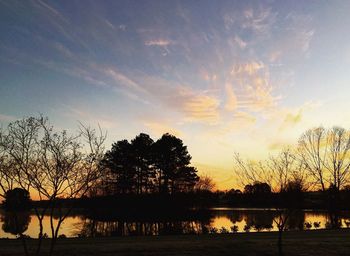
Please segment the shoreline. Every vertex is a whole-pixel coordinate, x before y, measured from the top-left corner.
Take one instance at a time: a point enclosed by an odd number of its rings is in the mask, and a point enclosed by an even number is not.
[[[91,238],[66,238],[58,240],[54,255],[210,255],[277,255],[277,242],[278,232],[272,231],[270,232],[195,235],[178,235],[156,236],[103,237]],[[348,255],[350,247],[350,229],[342,229],[338,230],[318,230],[296,231],[285,231],[283,234],[283,247],[286,255]],[[0,247],[1,255],[8,256],[13,256],[22,255],[23,253],[20,239],[0,239]],[[27,239],[29,249],[36,243],[37,239]],[[45,239],[43,243],[44,249],[47,249],[50,239]]]

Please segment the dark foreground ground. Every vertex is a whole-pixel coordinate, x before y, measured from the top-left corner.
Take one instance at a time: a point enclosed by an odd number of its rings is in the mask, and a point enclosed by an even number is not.
[[[249,233],[237,234],[197,235],[168,236],[148,237],[129,237],[107,238],[81,238],[61,239],[57,244],[55,251],[55,255],[121,255],[180,255],[216,255],[220,256],[229,255],[277,255],[277,233],[272,232],[268,233]],[[285,232],[284,239],[284,255],[315,255],[320,256],[327,255],[350,255],[350,230],[320,230],[316,231],[290,232]],[[21,244],[19,240],[6,240],[0,240],[0,255],[4,256],[11,255],[23,255]],[[28,245],[30,246],[35,240],[31,240]],[[48,240],[44,242],[47,249]]]

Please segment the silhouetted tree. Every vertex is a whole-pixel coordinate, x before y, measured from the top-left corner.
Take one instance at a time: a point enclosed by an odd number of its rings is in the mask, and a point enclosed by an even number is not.
[[[65,131],[56,132],[53,127],[49,124],[48,119],[41,117],[31,117],[16,121],[9,124],[6,131],[1,132],[0,147],[2,154],[6,156],[12,164],[11,171],[14,171],[14,183],[21,188],[32,191],[38,196],[40,200],[46,200],[39,208],[36,204],[34,208],[39,221],[39,237],[37,246],[36,255],[40,254],[43,235],[43,219],[46,213],[50,215],[51,241],[49,255],[52,255],[54,246],[62,223],[71,211],[71,207],[64,210],[62,206],[59,202],[61,198],[71,199],[80,198],[85,195],[92,183],[98,179],[98,174],[99,162],[103,154],[103,144],[106,136],[101,131],[99,136],[94,129],[82,126],[78,135],[70,135]],[[57,224],[55,225],[53,219],[53,215],[56,208],[56,212]]]
[[[30,170],[34,169],[37,165],[38,140],[38,134],[40,130],[41,124],[45,121],[43,117],[35,118],[37,117],[29,117],[21,120],[17,120],[9,124],[6,129],[0,129],[0,196],[4,197],[7,190],[11,190],[15,187],[19,187],[28,191],[31,185]]]
[[[31,204],[30,195],[28,191],[24,189],[20,188],[15,188],[7,191],[5,195],[5,200],[3,204],[4,208],[9,211],[19,211],[28,210],[31,208]]]
[[[259,181],[253,183],[255,184],[249,184],[244,187],[244,193],[249,194],[259,195],[263,195],[270,194],[271,192],[271,188],[269,184],[262,182],[257,182]]]
[[[330,129],[325,129],[322,127],[318,127],[307,131],[302,135],[299,141],[299,153],[300,157],[304,162],[310,177],[316,185],[322,189],[325,199],[328,199],[329,210],[331,215],[336,219],[338,214],[339,208],[340,190],[349,184],[350,172],[350,132],[340,127],[334,127]]]
[[[120,194],[133,193],[138,194],[159,192],[170,193],[183,192],[191,190],[198,181],[197,170],[189,165],[191,157],[188,152],[181,139],[169,134],[164,134],[155,144],[148,134],[141,133],[133,139],[130,144],[126,139],[113,144],[111,150],[107,151],[101,164],[109,171],[105,175],[111,174],[112,186],[115,187],[115,194]]]
[[[297,160],[289,148],[283,150],[276,156],[272,156],[265,162],[261,161],[257,163],[253,161],[245,161],[240,158],[239,153],[234,155],[236,175],[243,181],[249,181],[244,188],[244,193],[251,194],[262,195],[260,194],[271,192],[272,189],[281,196],[286,193],[287,189],[289,190],[297,188],[296,186],[302,185],[305,178],[303,171],[304,169],[303,162]],[[282,244],[283,233],[287,226],[287,222],[290,216],[293,212],[298,202],[295,200],[299,199],[292,196],[290,197],[283,197],[291,201],[285,202],[284,207],[276,209],[277,217],[273,219],[278,229],[278,251],[279,255],[283,255]],[[268,182],[260,182],[265,180]],[[287,194],[290,195],[291,191]]]
[[[155,177],[155,170],[154,165],[152,159],[152,153],[153,141],[148,134],[142,133],[137,136],[131,141],[133,160],[136,176],[136,193],[141,194],[144,192],[150,192],[153,184],[153,180]]]
[[[126,140],[121,140],[113,144],[111,149],[106,152],[102,161],[102,165],[111,173],[112,181],[110,181],[112,184],[116,193],[122,193],[122,194],[134,192],[136,185],[136,172],[134,166],[134,161],[132,145]]]
[[[198,181],[195,185],[195,190],[200,191],[213,191],[215,189],[216,185],[212,178],[210,176],[206,175],[201,175],[203,176],[200,176]]]
[[[299,156],[305,165],[310,177],[312,177],[315,183],[321,187],[322,191],[326,191],[326,174],[324,166],[324,162],[326,158],[327,150],[327,146],[326,142],[327,132],[323,127],[317,127],[319,128],[310,129],[305,132],[300,138],[298,144],[298,150]]]
[[[158,180],[159,191],[165,193],[174,193],[176,189],[176,182],[182,180],[182,182],[188,182],[188,184],[193,183],[193,179],[196,175],[193,174],[197,171],[191,168],[186,168],[190,163],[191,157],[187,150],[187,147],[183,144],[182,140],[170,134],[166,133],[160,139],[155,142],[154,149],[155,168],[156,166],[158,174],[157,176]],[[191,179],[187,180],[186,177]]]
[[[175,171],[175,172],[172,185],[172,193],[177,192],[187,192],[192,191],[197,182],[198,182],[199,178],[197,174],[197,170],[195,167],[189,166],[184,166],[179,168]]]

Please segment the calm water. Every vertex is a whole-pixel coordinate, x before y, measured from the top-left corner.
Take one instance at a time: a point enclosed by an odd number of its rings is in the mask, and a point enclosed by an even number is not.
[[[206,214],[196,219],[186,220],[186,218],[180,221],[164,221],[106,220],[102,220],[90,218],[83,215],[70,216],[64,222],[60,230],[60,234],[64,234],[68,237],[103,236],[153,235],[182,234],[224,233],[230,232],[258,232],[273,231],[277,230],[275,222],[279,216],[277,212],[273,210],[255,209],[216,208],[211,210]],[[302,230],[303,229],[319,229],[330,228],[335,226],[345,228],[350,226],[350,211],[342,212],[337,219],[332,218],[325,212],[304,210],[296,212],[289,218],[288,225],[288,229]],[[25,234],[33,238],[38,236],[39,227],[37,217],[34,215],[26,214],[19,219]],[[5,212],[0,212],[0,238],[14,238],[13,223],[11,216],[6,216]],[[44,232],[50,235],[50,225],[49,216],[44,217]]]

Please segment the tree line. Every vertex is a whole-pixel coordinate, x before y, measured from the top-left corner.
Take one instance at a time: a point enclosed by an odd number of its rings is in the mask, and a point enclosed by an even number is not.
[[[335,194],[344,189],[349,189],[350,181],[350,131],[340,127],[335,127],[328,129],[321,127],[317,127],[308,130],[301,135],[296,146],[290,146],[283,149],[276,155],[272,156],[265,160],[261,161],[245,160],[237,153],[234,154],[234,171],[242,186],[251,185],[255,183],[264,183],[269,185],[274,192],[281,192],[293,188],[298,188],[303,191],[310,190],[331,191]]]
[[[173,194],[179,192],[185,192],[192,191],[199,180],[196,167],[190,166],[191,156],[188,151],[182,140],[168,133],[165,134],[155,142],[148,134],[142,133],[130,141],[122,140],[113,143],[112,148],[106,152],[100,164],[102,172],[101,178],[91,190],[91,195],[142,194],[162,193],[169,194]]]

